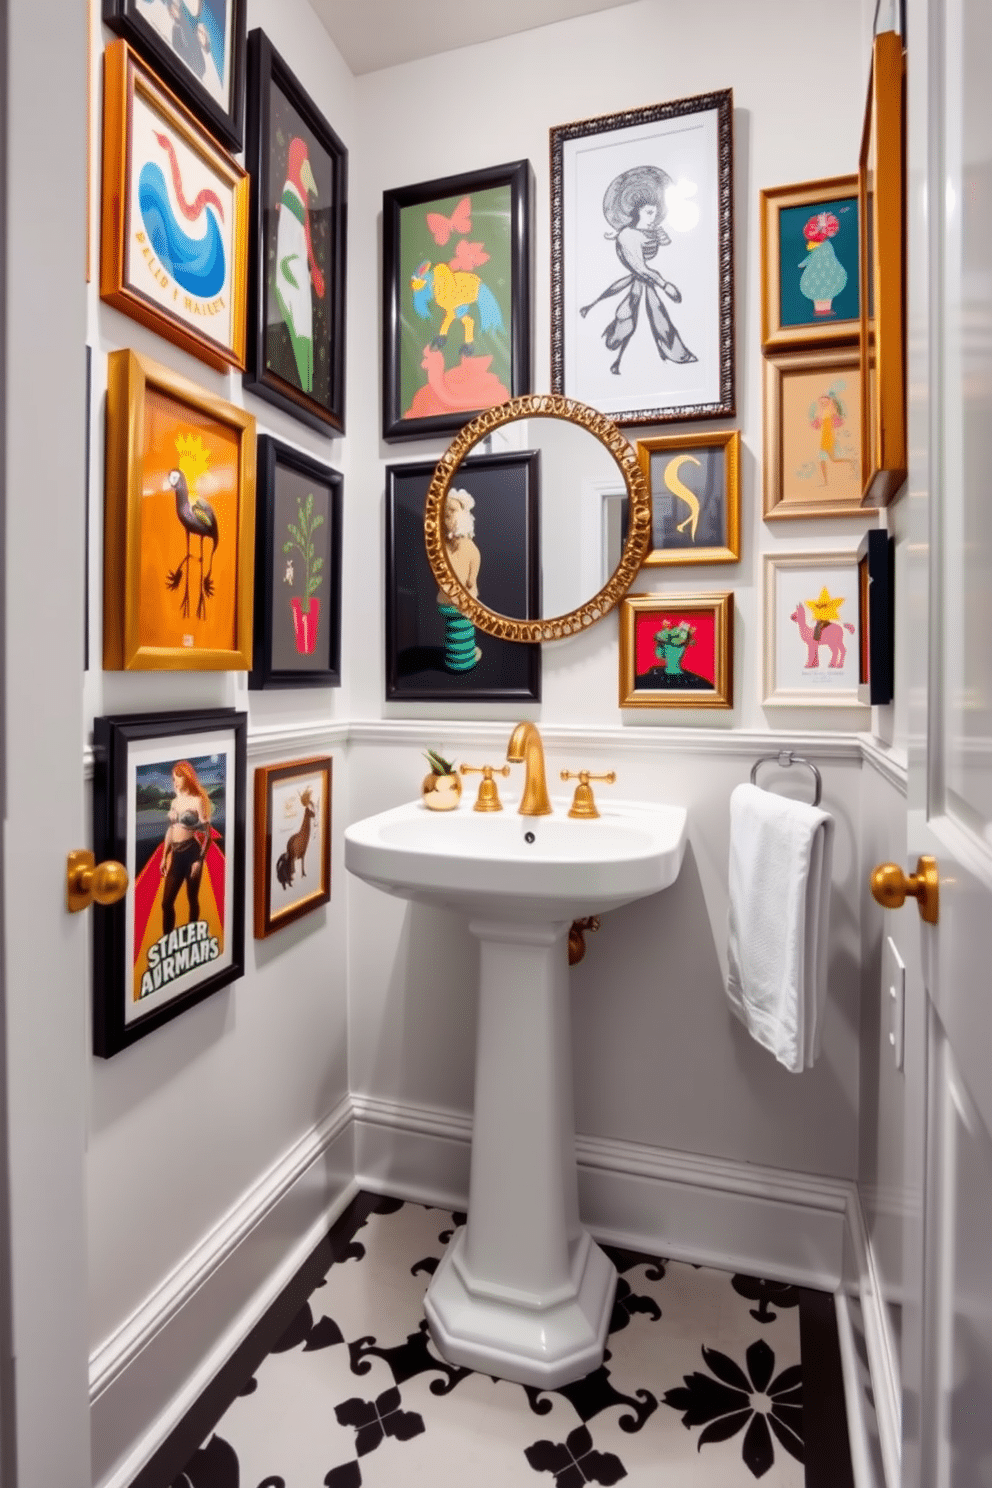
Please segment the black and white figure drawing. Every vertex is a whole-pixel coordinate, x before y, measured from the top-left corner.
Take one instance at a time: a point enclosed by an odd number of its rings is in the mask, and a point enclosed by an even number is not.
[[[620,425],[725,416],[734,414],[733,362],[732,199],[732,93],[724,91],[552,128],[552,390],[598,408]]]
[[[683,299],[677,286],[664,278],[653,264],[660,246],[669,246],[672,240],[662,225],[668,209],[666,195],[675,184],[665,170],[647,163],[624,172],[611,182],[603,202],[603,215],[615,231],[606,237],[614,239],[616,254],[626,272],[578,312],[584,319],[595,305],[622,294],[613,318],[602,332],[607,348],[618,353],[610,366],[611,374],[620,375],[622,358],[635,331],[642,303],[660,357],[684,364],[698,360],[683,343],[660,296],[662,292],[677,305]]]

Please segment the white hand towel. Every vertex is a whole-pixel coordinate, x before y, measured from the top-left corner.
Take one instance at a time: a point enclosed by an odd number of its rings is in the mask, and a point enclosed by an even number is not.
[[[827,812],[744,783],[733,790],[730,801],[729,928],[727,994],[732,1007],[753,1037],[793,1073],[812,1065],[818,1053],[825,993],[834,821]]]

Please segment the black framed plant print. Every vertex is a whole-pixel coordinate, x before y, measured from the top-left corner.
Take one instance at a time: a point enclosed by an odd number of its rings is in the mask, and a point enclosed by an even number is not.
[[[424,538],[424,505],[436,464],[429,462],[387,466],[386,518],[386,700],[518,702],[540,700],[541,653],[539,643],[515,643],[478,631],[439,589],[428,560]],[[449,555],[462,582],[495,612],[526,618],[540,614],[540,565],[538,539],[539,455],[535,450],[471,457],[460,464],[457,485],[449,491],[444,516]]]
[[[255,597],[253,663],[249,676],[249,689],[340,685],[341,552],[342,475],[305,454],[269,436],[259,436],[257,452]]]
[[[244,973],[244,871],[247,714],[230,709],[202,711],[107,716],[94,719],[93,843],[96,860],[114,859],[126,867],[129,882],[124,898],[94,916],[93,1051],[102,1058],[113,1056]]]
[[[244,387],[325,434],[344,433],[347,149],[262,31],[253,29],[248,38],[248,105],[246,161],[252,180],[251,244],[249,251],[249,325]]]
[[[454,434],[476,414],[530,392],[530,205],[532,173],[529,161],[523,160],[387,191],[383,195],[383,437],[387,442]]]
[[[220,141],[233,151],[242,150],[243,129],[247,0],[103,0],[102,19],[114,31],[128,40]]]

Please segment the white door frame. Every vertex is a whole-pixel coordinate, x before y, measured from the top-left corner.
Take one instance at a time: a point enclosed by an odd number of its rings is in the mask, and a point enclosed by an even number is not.
[[[90,1482],[85,1174],[89,969],[87,915],[69,916],[65,909],[65,853],[90,841],[83,814],[83,691],[87,128],[87,6],[76,0],[6,0],[6,230],[5,239],[4,656],[3,973],[6,1046],[3,1072],[8,1158],[13,1399],[5,1392],[5,1447],[17,1459],[8,1488],[79,1488]]]

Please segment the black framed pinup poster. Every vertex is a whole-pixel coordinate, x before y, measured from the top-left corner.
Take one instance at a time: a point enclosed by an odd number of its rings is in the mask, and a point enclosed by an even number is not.
[[[94,918],[94,1053],[109,1058],[244,973],[244,860],[247,715],[226,709],[197,712],[122,715],[94,719],[94,849],[97,860],[117,859],[129,873],[126,896]]]

